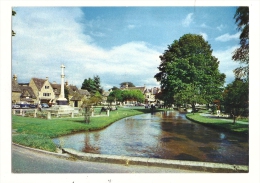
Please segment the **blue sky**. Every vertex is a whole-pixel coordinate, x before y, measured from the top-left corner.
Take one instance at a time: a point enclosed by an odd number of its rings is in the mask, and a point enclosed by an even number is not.
[[[231,83],[234,79],[233,71],[239,64],[231,60],[232,52],[239,47],[239,33],[233,18],[237,7],[235,6],[217,7],[176,7],[172,6],[158,7],[126,7],[122,6],[120,7],[14,7],[13,9],[17,12],[16,16],[12,17],[12,29],[16,32],[16,36],[12,38],[12,74],[17,74],[18,78],[18,82],[29,82],[30,78],[34,77],[43,78],[48,77],[51,82],[55,81],[60,84],[60,65],[65,64],[65,78],[69,83],[80,87],[84,79],[91,78],[95,75],[100,76],[101,82],[101,86],[106,90],[114,86],[118,87],[121,82],[128,81],[138,86],[154,87],[160,85],[153,77],[158,71],[157,67],[159,66],[160,62],[159,56],[163,53],[167,46],[185,34],[189,33],[202,35],[206,41],[210,44],[213,50],[213,55],[219,59],[220,63],[219,68],[221,72],[226,74],[226,83]]]

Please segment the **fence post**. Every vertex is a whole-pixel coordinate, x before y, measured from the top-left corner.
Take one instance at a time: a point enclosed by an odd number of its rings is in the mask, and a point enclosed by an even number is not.
[[[49,112],[47,112],[47,119],[51,119],[51,113]]]
[[[107,116],[109,116],[109,111],[111,110],[107,110]]]
[[[37,116],[37,109],[35,109],[34,114],[34,118],[38,117]]]
[[[71,118],[74,118],[74,112],[71,113]]]
[[[14,108],[13,111],[14,116],[16,112]]]

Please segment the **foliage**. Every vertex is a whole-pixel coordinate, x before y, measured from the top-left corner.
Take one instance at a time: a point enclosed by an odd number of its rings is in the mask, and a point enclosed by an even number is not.
[[[158,68],[160,72],[153,76],[160,82],[162,90],[164,94],[163,96],[165,103],[173,100],[177,103],[191,103],[195,108],[195,103],[211,103],[213,99],[217,99],[221,96],[222,88],[225,79],[225,75],[220,73],[218,69],[219,63],[218,59],[212,55],[212,51],[210,45],[205,41],[201,35],[190,34],[186,34],[179,39],[180,40],[176,40],[170,45],[168,45],[168,49],[160,56],[161,62]]]
[[[123,90],[122,93],[122,97],[124,101],[132,101],[143,102],[145,98],[144,97],[143,93],[139,90]]]
[[[86,79],[83,81],[81,89],[85,89],[89,92],[90,92],[91,95],[94,95],[96,92],[103,93],[103,89],[101,87],[100,82],[100,78],[97,74],[97,76],[94,76],[93,79],[91,78]]]
[[[135,85],[131,82],[122,82],[121,84],[120,82],[120,87],[124,87],[127,83],[128,87],[135,87]]]
[[[119,90],[119,88],[115,86],[114,85],[111,89],[112,91],[117,90]]]
[[[235,50],[233,54],[232,59],[235,61],[237,61],[245,65],[239,67],[234,70],[235,75],[239,78],[244,78],[242,77],[248,78],[249,76],[249,31],[249,7],[238,7],[234,16],[235,21],[237,25],[237,29],[240,31],[241,31],[240,38],[240,47]]]
[[[235,81],[234,81],[225,88],[223,95],[223,100],[224,100],[223,104],[226,112],[233,116],[234,122],[235,123],[236,118],[241,115],[244,116],[248,116],[249,102],[249,84],[248,82],[241,79],[236,78]]]
[[[12,16],[15,16],[16,14],[16,13],[13,9],[12,11]],[[16,33],[12,30],[12,36],[15,36]]]
[[[69,94],[69,89],[66,87],[64,87],[64,93],[65,97],[69,102],[69,96],[68,98]]]
[[[95,91],[97,92],[88,99],[84,99],[83,102],[82,108],[83,107],[84,107],[92,105],[96,105],[101,102],[102,102],[102,98],[103,98],[101,94],[97,91]]]
[[[108,102],[110,103],[118,101],[119,102],[123,102],[122,91],[123,90],[116,89],[118,90],[113,90],[109,95],[107,99]]]

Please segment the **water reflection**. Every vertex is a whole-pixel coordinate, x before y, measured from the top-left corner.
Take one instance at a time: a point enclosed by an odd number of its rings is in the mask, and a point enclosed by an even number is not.
[[[165,111],[152,114],[144,114],[123,119],[113,124],[107,128],[99,131],[75,134],[55,139],[54,140],[55,144],[60,144],[61,139],[63,142],[63,147],[72,148],[80,151],[92,153],[121,155],[143,157],[152,157],[166,159],[219,162],[234,164],[248,165],[248,139],[244,137],[241,137],[229,134],[225,132],[218,132],[214,130],[187,120],[184,114],[181,114],[176,111]]]

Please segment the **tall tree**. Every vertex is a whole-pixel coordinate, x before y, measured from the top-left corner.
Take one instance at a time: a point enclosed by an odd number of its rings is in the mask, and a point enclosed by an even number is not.
[[[94,95],[96,92],[103,93],[103,89],[101,88],[100,81],[100,77],[97,75],[92,78],[94,79],[90,78],[86,79],[83,81],[81,89],[85,89],[88,90],[89,93],[90,91],[91,95]]]
[[[176,40],[170,45],[168,45],[168,49],[160,56],[161,62],[158,68],[160,72],[153,76],[160,82],[161,88],[164,93],[164,100],[166,105],[168,101],[174,100],[175,102],[188,103],[192,104],[193,110],[194,112],[196,103],[211,103],[215,99],[221,96],[221,93],[225,78],[225,75],[221,73],[218,69],[219,63],[218,59],[212,55],[211,46],[205,41],[201,35],[190,34],[186,34],[179,39],[180,40]]]
[[[225,111],[230,114],[233,118],[233,123],[235,123],[237,117],[241,115],[244,116],[248,116],[249,102],[249,86],[247,81],[237,78],[234,81],[228,85],[227,86],[224,91],[223,96],[224,101],[223,104],[225,108]]]
[[[15,16],[16,14],[16,13],[13,9],[12,11],[12,16]],[[12,30],[12,36],[15,36],[16,33]]]
[[[237,28],[240,32],[241,30],[240,39],[240,47],[234,51],[232,58],[235,61],[239,62],[243,65],[234,70],[235,76],[238,78],[242,78],[244,77],[248,79],[249,75],[249,30],[249,7],[238,7],[234,16],[235,21],[237,25]]]
[[[122,87],[126,86],[127,83],[128,87],[135,87],[135,85],[131,82],[122,82],[121,84],[120,82],[120,87]]]

